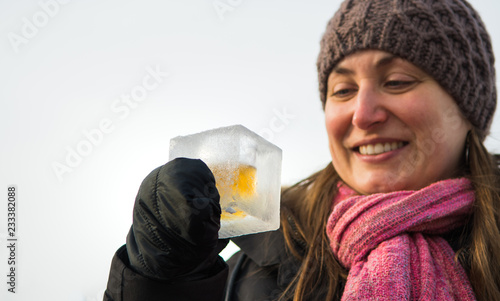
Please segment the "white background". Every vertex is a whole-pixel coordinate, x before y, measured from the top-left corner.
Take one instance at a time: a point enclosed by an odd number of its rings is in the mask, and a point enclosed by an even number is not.
[[[233,124],[241,124],[269,139],[283,150],[283,184],[291,184],[325,166],[329,161],[321,107],[318,95],[315,65],[320,39],[327,21],[338,7],[339,1],[323,1],[165,0],[124,1],[120,0],[54,1],[14,1],[0,0],[0,192],[0,236],[1,240],[0,261],[1,300],[100,300],[107,281],[110,262],[115,250],[123,244],[131,222],[134,198],[142,179],[153,169],[168,161],[169,138]],[[11,183],[18,187],[18,262],[17,295],[7,293],[6,190]],[[471,2],[481,14],[491,34],[498,54],[500,49],[499,1],[476,0]],[[125,115],[121,96],[140,91],[149,67],[169,74]],[[496,118],[486,145],[491,151],[500,152],[500,121]],[[107,120],[112,129],[91,141],[85,134],[99,127],[102,120]],[[227,11],[218,14],[213,3],[230,5]],[[79,148],[86,152],[79,161],[69,154]],[[55,173],[54,166],[68,166],[64,172]]]

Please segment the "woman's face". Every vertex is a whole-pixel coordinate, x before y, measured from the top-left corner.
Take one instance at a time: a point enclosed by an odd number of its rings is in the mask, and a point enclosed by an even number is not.
[[[325,119],[332,162],[344,182],[360,193],[367,194],[400,190],[418,190],[436,181],[452,177],[456,174],[464,159],[465,139],[470,126],[449,94],[430,76],[411,63],[386,52],[374,50],[366,50],[348,56],[335,67],[328,79],[328,88],[325,109]]]

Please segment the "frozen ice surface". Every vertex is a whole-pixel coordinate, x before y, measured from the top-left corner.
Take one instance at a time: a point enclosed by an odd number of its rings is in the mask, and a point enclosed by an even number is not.
[[[180,157],[199,159],[203,160],[213,172],[216,179],[217,188],[221,197],[221,228],[219,232],[219,238],[225,238],[279,229],[279,219],[282,153],[281,149],[241,125],[234,125],[185,136],[171,138],[169,160]]]

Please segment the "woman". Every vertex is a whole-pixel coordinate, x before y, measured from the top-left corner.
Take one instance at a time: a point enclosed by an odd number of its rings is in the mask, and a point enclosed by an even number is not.
[[[229,269],[217,254],[227,243],[217,239],[220,209],[213,175],[200,160],[177,159],[153,171],[144,181],[137,196],[133,224],[125,246],[118,251],[113,261],[105,300],[261,300],[500,300],[500,176],[497,160],[487,152],[482,143],[489,130],[496,105],[495,71],[490,39],[479,16],[469,4],[460,0],[424,1],[346,0],[329,23],[322,40],[318,66],[320,88],[332,161],[326,168],[284,191],[282,195],[282,218],[280,230],[234,238],[242,250],[228,261]]]

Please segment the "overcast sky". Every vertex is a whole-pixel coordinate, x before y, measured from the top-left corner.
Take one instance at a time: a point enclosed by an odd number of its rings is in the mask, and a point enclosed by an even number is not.
[[[320,38],[327,22],[341,1],[274,1],[215,0],[70,1],[66,0],[14,1],[0,0],[0,123],[0,187],[17,186],[18,293],[14,296],[2,288],[0,300],[99,300],[106,284],[111,259],[116,249],[123,244],[131,222],[133,201],[141,181],[150,171],[168,160],[169,140],[173,137],[234,124],[241,124],[265,137],[283,149],[282,183],[291,184],[325,166],[330,161],[317,87],[315,64]],[[499,13],[500,2],[491,0],[470,1],[480,12],[492,36],[496,53],[500,51]],[[500,122],[496,116],[487,145],[491,151],[500,152]],[[0,250],[0,276],[5,288],[8,250],[3,246]],[[0,237],[5,244],[7,205],[0,207]]]

